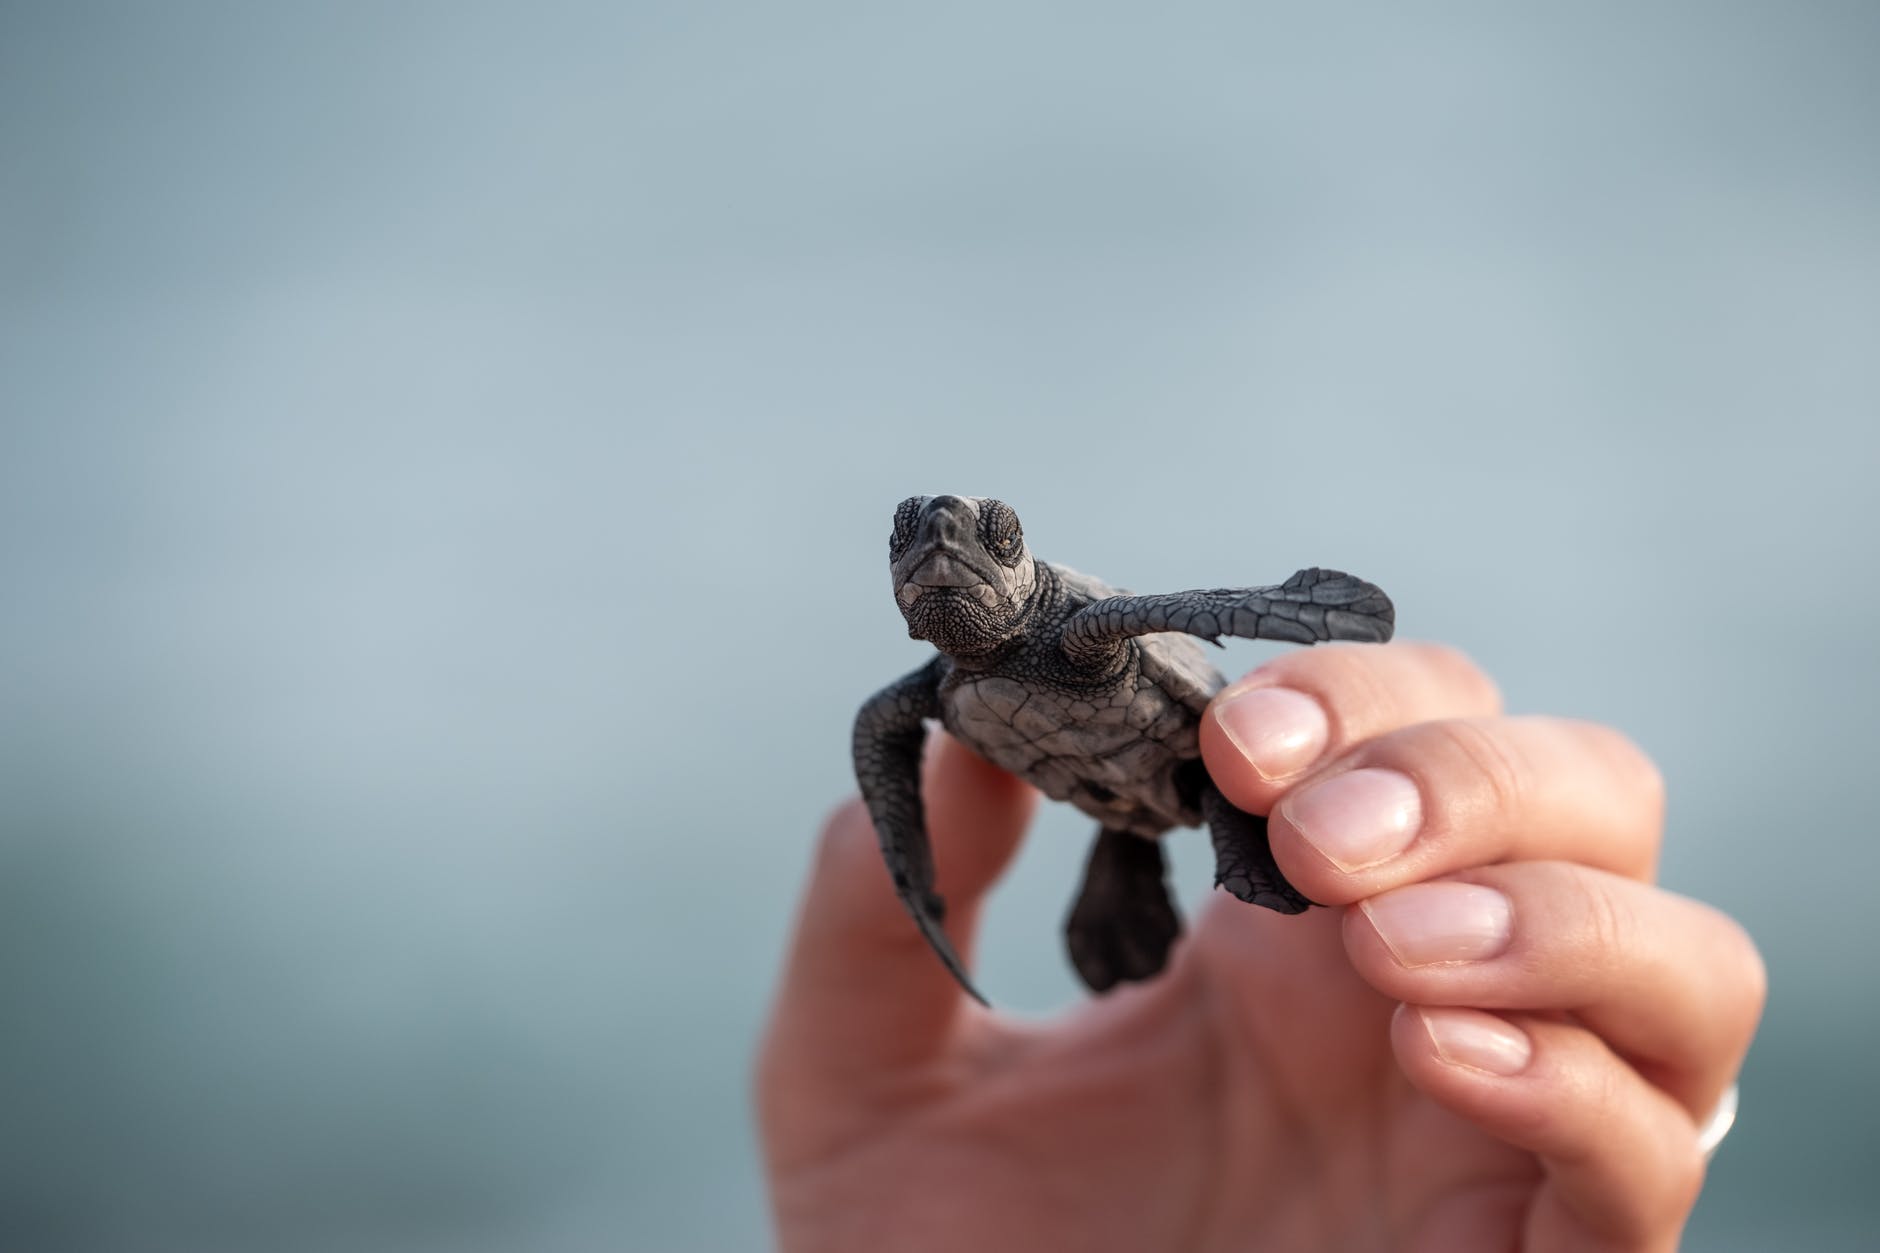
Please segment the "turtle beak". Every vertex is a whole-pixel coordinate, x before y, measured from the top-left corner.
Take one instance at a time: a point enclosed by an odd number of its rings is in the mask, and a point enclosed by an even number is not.
[[[928,556],[909,577],[909,585],[918,584],[925,588],[955,587],[963,588],[984,582],[983,577],[950,552],[941,549]]]
[[[989,584],[984,576],[954,554],[942,549],[929,554],[907,577],[898,594],[898,599],[903,608],[909,607],[928,591],[951,588],[967,591],[988,608],[997,607],[999,596],[998,590]]]

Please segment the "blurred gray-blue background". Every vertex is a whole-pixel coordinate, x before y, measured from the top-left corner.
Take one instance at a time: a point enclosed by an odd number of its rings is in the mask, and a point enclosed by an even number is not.
[[[1281,578],[1301,564],[1341,564],[1391,588],[1405,634],[1454,641],[1497,673],[1514,707],[1613,721],[1658,756],[1673,789],[1665,880],[1745,919],[1773,966],[1773,1005],[1689,1244],[1693,1249],[1870,1248],[1880,1008],[1873,971],[1880,521],[1880,9],[1866,3],[1281,6],[1268,4],[10,3],[0,18],[0,1248],[39,1251],[723,1250],[763,1245],[764,1213],[745,1106],[746,1068],[815,824],[847,786],[846,725],[863,695],[920,660],[888,597],[883,543],[893,503],[916,491],[1000,495],[1016,504],[1039,553],[1144,590]],[[1001,1003],[1044,1011],[1074,996],[1055,934],[1087,837],[1081,819],[1049,812],[993,909],[983,982]],[[1177,857],[1191,899],[1208,881],[1198,836]]]

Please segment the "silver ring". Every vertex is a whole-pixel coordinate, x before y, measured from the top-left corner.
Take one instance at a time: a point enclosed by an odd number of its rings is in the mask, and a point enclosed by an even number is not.
[[[1739,1089],[1737,1083],[1732,1083],[1719,1099],[1717,1106],[1698,1132],[1698,1145],[1705,1159],[1709,1159],[1731,1130],[1737,1116],[1739,1101]]]

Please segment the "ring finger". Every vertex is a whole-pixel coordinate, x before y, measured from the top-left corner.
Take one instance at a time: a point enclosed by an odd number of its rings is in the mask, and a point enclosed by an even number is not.
[[[1533,1015],[1494,1015],[1477,1010],[1404,1005],[1391,1027],[1394,1052],[1408,1078],[1436,1101],[1500,1139],[1537,1154],[1546,1166],[1546,1181],[1525,1214],[1524,1231],[1508,1244],[1529,1248],[1661,1250],[1676,1248],[1678,1234],[1703,1182],[1704,1164],[1695,1126],[1687,1114],[1584,1027]]]
[[[1703,904],[1613,874],[1563,862],[1531,862],[1478,868],[1458,876],[1402,887],[1365,900],[1344,916],[1346,949],[1358,973],[1389,998],[1418,1005],[1568,1013],[1685,1106],[1695,1119],[1707,1115],[1737,1072],[1762,1009],[1764,974],[1755,948],[1735,921]]]

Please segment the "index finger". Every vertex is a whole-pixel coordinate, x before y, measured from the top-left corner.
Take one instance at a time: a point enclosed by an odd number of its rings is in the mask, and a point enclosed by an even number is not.
[[[1331,645],[1288,653],[1254,670],[1217,694],[1201,724],[1200,743],[1209,776],[1235,806],[1255,815],[1269,813],[1282,794],[1316,770],[1357,745],[1403,727],[1431,720],[1491,716],[1501,711],[1501,697],[1493,682],[1462,653],[1439,644],[1401,641],[1385,645]]]

